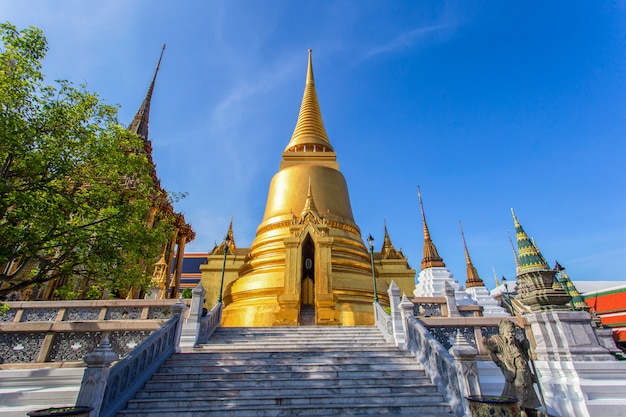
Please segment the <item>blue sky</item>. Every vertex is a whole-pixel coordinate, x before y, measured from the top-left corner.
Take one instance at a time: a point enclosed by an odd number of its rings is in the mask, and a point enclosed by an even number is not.
[[[514,207],[521,223],[551,264],[557,259],[575,280],[626,280],[626,1],[535,1],[297,1],[105,1],[2,0],[0,16],[21,28],[32,24],[44,30],[50,45],[44,68],[49,80],[62,79],[85,84],[110,104],[120,104],[120,122],[127,125],[143,100],[163,43],[167,44],[153,99],[150,126],[157,171],[166,189],[190,194],[176,206],[192,224],[198,236],[187,251],[207,251],[222,238],[233,213],[236,244],[248,247],[262,218],[268,186],[295,125],[304,86],[308,48],[313,49],[316,85],[326,129],[349,187],[354,215],[364,237],[371,232],[380,248],[385,219],[394,244],[405,252],[413,268],[419,268],[423,240],[417,193],[420,185],[431,235],[442,257],[457,279],[465,281],[465,261],[458,223],[461,219],[472,260],[489,288],[494,285],[492,268],[509,279],[514,277],[514,264],[506,232],[514,230],[509,208]]]

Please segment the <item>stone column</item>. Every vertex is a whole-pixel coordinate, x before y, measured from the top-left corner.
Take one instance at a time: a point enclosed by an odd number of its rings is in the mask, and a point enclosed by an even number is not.
[[[403,318],[400,306],[401,299],[400,296],[400,289],[393,280],[389,286],[388,293],[390,304],[391,314],[393,326],[394,337],[396,345],[403,350],[407,350],[407,341],[406,334],[403,327]]]
[[[202,317],[203,308],[206,291],[200,281],[192,291],[192,298],[190,311],[186,321],[183,325],[179,346],[182,349],[190,349],[194,347],[196,342],[199,322]]]
[[[187,311],[188,307],[183,303],[180,297],[177,302],[171,307],[172,314],[179,316],[176,328],[175,339],[175,353],[181,353],[181,345],[180,347],[182,331],[185,317],[185,312]]]
[[[448,281],[444,281],[444,287],[440,294],[446,298],[446,302],[448,314],[448,317],[461,317],[461,316],[457,308],[456,300],[455,295],[455,289],[450,285]]]
[[[90,417],[98,417],[104,398],[111,363],[118,359],[118,355],[111,349],[111,345],[108,337],[108,333],[104,333],[103,337],[97,347],[90,353],[86,355],[83,360],[87,364],[87,368],[85,369],[79,393],[76,402],[76,406],[92,407],[93,409],[90,413]]]
[[[478,352],[466,339],[460,331],[457,331],[455,343],[449,350],[450,355],[454,358],[457,376],[460,384],[460,390],[463,397],[477,395],[481,395],[480,385],[476,359]],[[466,401],[463,401],[467,412],[469,410]]]
[[[408,333],[407,323],[405,319],[406,316],[413,316],[414,305],[404,294],[399,305],[399,309],[401,313],[401,317],[403,332],[405,336],[406,343],[408,349],[409,331]]]

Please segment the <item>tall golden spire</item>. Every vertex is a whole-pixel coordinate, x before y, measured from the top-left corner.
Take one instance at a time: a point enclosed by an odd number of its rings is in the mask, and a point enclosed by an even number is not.
[[[146,95],[138,111],[134,117],[129,127],[129,130],[141,137],[145,141],[149,141],[148,133],[149,117],[151,101],[152,96],[156,79],[160,66],[164,51],[166,47],[164,43],[154,74]]]
[[[484,287],[484,283],[480,277],[479,277],[478,273],[471,260],[467,247],[461,222],[459,220],[460,230],[464,246],[466,261],[466,272],[467,276],[466,283],[466,288],[477,287]]]
[[[298,119],[290,141],[285,149],[285,152],[334,152],[326,133],[321,114],[314,81],[312,62],[312,50],[308,49],[308,66],[305,87]]]
[[[430,236],[429,230],[426,222],[420,190],[418,185],[418,195],[423,225],[424,237],[423,258],[421,262],[421,270],[433,267],[445,267],[443,260],[439,255],[435,246]]]

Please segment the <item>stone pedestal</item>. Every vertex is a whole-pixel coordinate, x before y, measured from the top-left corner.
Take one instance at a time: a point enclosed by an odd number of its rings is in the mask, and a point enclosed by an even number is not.
[[[537,360],[598,361],[615,361],[615,359],[605,347],[600,344],[591,324],[591,317],[589,313],[582,311],[571,311],[558,310],[554,311],[541,312],[525,315],[531,327],[536,344],[535,352]]]
[[[626,382],[624,378],[626,374],[626,362],[616,361],[607,348],[600,343],[593,328],[590,314],[585,311],[556,311],[540,312],[526,315],[536,343],[535,353],[537,358],[534,363],[540,383],[550,415],[573,417],[587,417],[592,416],[613,417],[622,416],[626,407]]]
[[[278,296],[278,302],[281,309],[276,314],[276,321],[274,322],[274,326],[298,326],[298,321],[300,305],[300,297],[296,294],[283,294]]]

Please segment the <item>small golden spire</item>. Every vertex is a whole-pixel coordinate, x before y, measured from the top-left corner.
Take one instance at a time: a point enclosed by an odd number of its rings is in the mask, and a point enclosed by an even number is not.
[[[436,267],[445,267],[443,260],[438,254],[437,250],[430,236],[429,230],[426,222],[421,195],[420,189],[418,185],[418,196],[423,225],[424,237],[423,258],[421,262],[421,271],[427,268]]]
[[[318,213],[318,211],[316,207],[312,193],[311,180],[310,176],[309,178],[308,183],[308,188],[307,197],[303,211],[301,216],[304,217],[304,216],[307,212],[311,212]]]
[[[285,152],[291,151],[300,152],[334,152],[327,135],[323,122],[315,87],[312,62],[312,50],[308,49],[308,63],[305,87],[298,119],[290,141],[285,149]]]
[[[460,230],[464,246],[466,261],[466,271],[467,275],[466,284],[466,288],[477,287],[481,286],[484,287],[484,283],[480,277],[479,277],[478,273],[471,260],[467,247],[461,222],[459,220]]]
[[[223,255],[226,249],[230,254],[235,254],[236,246],[234,238],[233,225],[234,213],[231,218],[228,230],[223,241],[219,244],[215,244],[214,248],[208,255],[219,255],[219,254]]]
[[[509,230],[507,230],[508,239],[509,239],[513,254],[515,262],[516,268],[516,275],[519,275],[520,263],[518,255],[515,249],[515,247],[510,234]],[[517,220],[514,216],[515,221],[517,221]]]
[[[496,288],[500,286],[500,283],[497,276],[496,271],[494,266],[492,266],[493,274],[494,272],[495,284]]]
[[[405,257],[401,250],[396,250],[391,241],[386,225],[386,220],[384,220],[384,239],[381,251],[381,259],[405,259]]]

